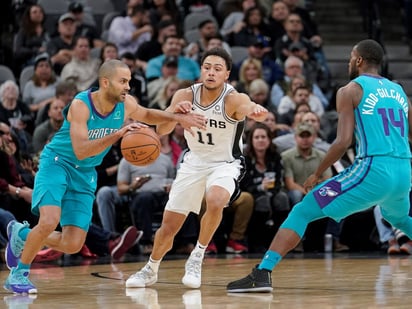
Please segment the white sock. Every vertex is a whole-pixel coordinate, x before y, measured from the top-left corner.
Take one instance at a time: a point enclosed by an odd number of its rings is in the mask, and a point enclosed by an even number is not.
[[[155,273],[158,273],[159,268],[161,260],[160,258],[160,260],[156,260],[152,259],[151,255],[147,264]]]
[[[196,245],[191,254],[192,256],[195,253],[199,253],[201,254],[201,258],[203,258],[205,253],[205,251],[207,247],[207,244],[206,246],[199,243],[199,241],[197,241]]]

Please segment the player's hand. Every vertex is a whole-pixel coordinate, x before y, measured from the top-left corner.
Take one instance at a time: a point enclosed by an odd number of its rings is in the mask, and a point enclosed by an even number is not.
[[[320,181],[319,177],[314,174],[311,174],[306,180],[303,185],[305,192],[306,193],[307,193],[315,187]]]
[[[257,121],[263,121],[267,118],[268,110],[264,107],[258,104],[256,104],[254,108],[252,110],[247,116]]]
[[[121,136],[124,136],[127,132],[149,127],[145,124],[136,122],[132,122],[122,127],[118,132],[120,132]]]
[[[184,101],[177,103],[175,107],[174,113],[179,113],[184,114],[188,113],[192,111],[192,102],[188,101]]]
[[[192,136],[196,136],[195,135],[194,131],[190,128],[195,127],[202,130],[206,130],[207,123],[208,121],[206,117],[202,115],[193,112],[191,113],[183,114],[179,114],[179,119],[178,121],[184,129],[188,131]]]

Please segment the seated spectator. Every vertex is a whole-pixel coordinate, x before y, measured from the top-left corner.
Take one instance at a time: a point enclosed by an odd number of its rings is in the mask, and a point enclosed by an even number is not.
[[[0,122],[6,123],[9,126],[15,127],[21,129],[24,124],[23,122],[29,122],[29,126],[32,126],[32,119],[31,112],[28,106],[22,102],[19,98],[19,88],[17,84],[12,80],[8,80],[0,85]]]
[[[98,73],[99,68],[100,64],[100,59],[92,58],[90,54],[90,49],[89,40],[85,37],[77,37],[75,41],[75,45],[73,51],[73,56],[70,62],[65,65],[61,73],[61,79],[66,81],[69,80],[73,81],[79,91],[86,90],[92,85],[95,80]]]
[[[187,143],[186,139],[184,135],[184,129],[178,122],[173,131],[169,134],[160,136],[161,146],[161,152],[169,156],[172,160],[174,166],[176,169],[178,164],[182,154],[187,148]]]
[[[139,63],[138,67],[144,71],[146,70],[147,62],[152,58],[160,55],[163,53],[162,46],[166,37],[171,36],[177,36],[177,25],[171,20],[163,20],[158,23],[154,33],[152,36],[150,41],[145,42],[140,45],[136,53],[136,57]]]
[[[325,156],[325,152],[319,150],[314,147],[314,143],[316,138],[315,130],[311,124],[307,123],[301,123],[296,127],[295,136],[296,146],[281,153],[284,170],[284,176],[285,186],[288,191],[289,199],[292,207],[303,199],[306,193],[303,184],[308,177],[314,172],[319,164]],[[320,178],[320,182],[332,176],[332,172],[329,167]]]
[[[268,49],[268,52],[271,48],[272,44],[270,36],[270,30],[268,25],[265,21],[264,17],[265,15],[261,8],[255,6],[250,8],[245,11],[243,22],[244,24],[240,31],[236,33],[230,33],[224,40],[229,43],[230,46],[245,46],[247,47],[254,43],[257,39],[261,39],[264,45],[264,47]]]
[[[261,38],[257,38],[255,42],[248,47],[248,57],[235,65],[231,73],[231,78],[236,80],[238,77],[237,71],[243,62],[244,61],[249,58],[257,59],[261,62],[263,78],[267,82],[270,87],[277,81],[282,80],[284,75],[282,67],[273,60],[270,56],[271,54],[269,53],[270,49],[265,48],[264,44]]]
[[[144,232],[141,242],[143,247],[143,253],[147,254],[151,252],[153,235],[152,225],[153,217],[156,212],[163,212],[163,210],[168,198],[168,194],[163,187],[164,180],[167,178],[175,178],[175,169],[169,157],[162,153],[156,161],[146,166],[136,166],[129,163],[124,159],[121,159],[118,170],[117,185],[118,191],[120,195],[130,195],[130,202],[129,206],[133,215],[136,226]],[[144,176],[149,174],[149,177]]]
[[[148,61],[146,71],[146,77],[149,82],[154,79],[158,78],[162,75],[161,70],[163,62],[166,57],[177,57],[178,61],[178,68],[177,77],[182,80],[186,80],[195,81],[199,78],[200,74],[200,67],[198,63],[187,57],[181,55],[182,49],[181,38],[178,36],[168,36],[164,41],[162,47],[163,54],[153,58]]]
[[[276,108],[279,106],[281,98],[286,94],[289,87],[289,84],[292,78],[298,75],[304,75],[303,61],[299,58],[292,55],[287,58],[284,64],[284,72],[285,74],[283,80],[274,83],[271,89],[271,104]],[[314,95],[320,99],[325,109],[329,106],[329,101],[323,93],[317,84],[312,82],[312,91]]]
[[[305,77],[302,75],[297,75],[291,79],[287,93],[281,100],[277,110],[280,115],[288,113],[290,110],[294,110],[299,103],[303,101],[308,103],[310,106],[312,111],[318,114],[320,118],[324,113],[324,108],[322,104],[319,99],[312,93],[312,89],[307,83]],[[300,98],[296,93],[297,88],[305,88],[309,91],[309,96],[304,95],[302,99],[302,91],[300,94]]]
[[[173,23],[177,25],[181,24],[182,20],[179,9],[177,6],[176,1],[163,0],[161,1],[150,1],[148,5],[149,9],[149,17],[151,25],[156,25],[163,20],[167,19],[173,21]]]
[[[31,111],[35,114],[46,105],[50,104],[51,100],[55,95],[56,87],[58,80],[54,72],[53,71],[49,56],[46,52],[37,56],[35,60],[34,67],[34,73],[31,79],[26,84],[23,90],[23,102],[28,105]]]
[[[161,72],[161,76],[158,78],[154,79],[148,83],[148,97],[150,102],[154,102],[155,98],[162,90],[166,81],[170,77],[176,77],[178,69],[178,61],[177,57],[173,56],[170,56],[165,58],[162,64]]]
[[[145,79],[144,73],[137,63],[138,61],[132,53],[127,52],[120,56],[120,60],[128,65],[131,72],[131,78],[129,82],[130,89],[129,93],[134,96],[139,100],[139,104],[146,107],[149,103],[148,92],[147,86],[148,88],[146,77]]]
[[[260,61],[256,59],[252,58],[248,58],[243,61],[240,67],[239,72],[239,77],[238,81],[231,82],[239,93],[240,92],[249,94],[250,88],[250,84],[256,79],[263,79],[262,65]]]
[[[29,65],[33,65],[37,55],[46,51],[46,45],[50,39],[50,33],[44,28],[45,14],[44,10],[39,4],[34,4],[27,7],[23,14],[21,22],[21,26],[14,39],[14,44],[13,49],[14,59],[17,63],[19,70],[24,67]]]
[[[164,82],[162,87],[157,93],[154,99],[149,103],[149,107],[164,110],[167,108],[170,103],[170,100],[175,92],[180,88],[180,85],[181,81],[175,76],[169,76]]]
[[[141,5],[135,5],[127,17],[119,16],[114,18],[109,28],[108,41],[115,43],[117,45],[120,56],[126,52],[136,53],[139,47],[142,43],[150,40],[152,35],[153,29],[149,22],[149,18],[148,11]]]
[[[210,18],[199,23],[198,28],[200,38],[196,41],[189,44],[184,48],[184,52],[187,57],[192,59],[200,64],[200,62],[203,52],[208,49],[208,43],[211,38],[215,37],[218,33],[217,25]],[[230,47],[227,43],[223,41],[222,46],[226,51],[230,52]]]
[[[14,142],[12,138],[12,132],[9,126],[4,123],[0,123],[0,166],[2,167],[0,170],[0,195],[0,204],[2,208],[10,212],[19,220],[25,220],[31,223],[37,223],[37,218],[31,214],[31,207],[32,189],[27,186],[22,180],[16,166],[16,162],[13,157],[13,151],[16,149],[10,145]]]
[[[271,12],[268,18],[268,24],[271,30],[271,37],[273,44],[278,39],[284,35],[285,35],[284,23],[290,13],[289,9],[285,1],[281,0],[277,0],[272,3]]]
[[[267,248],[269,243],[263,241],[262,235],[266,224],[272,227],[279,216],[285,217],[289,209],[289,202],[286,194],[282,189],[282,182],[283,168],[280,160],[280,156],[276,150],[276,146],[270,141],[271,133],[269,129],[266,125],[257,122],[251,129],[247,139],[246,156],[246,173],[240,184],[243,191],[249,192],[253,195],[255,207],[249,226],[249,245],[253,247],[253,252],[262,251],[262,247]]]
[[[250,97],[255,103],[263,106],[269,110],[270,110],[269,97],[269,87],[265,80],[259,78],[254,80],[250,83],[249,89],[249,93],[248,93]]]
[[[290,126],[283,124],[277,122],[277,114],[270,111],[268,112],[268,116],[266,119],[263,123],[269,127],[271,134],[271,140],[272,140],[277,137],[292,132],[292,130]]]
[[[48,42],[46,46],[46,50],[50,57],[53,67],[54,72],[59,76],[65,64],[66,64],[71,60],[72,56],[72,50],[74,46],[74,41],[76,29],[75,18],[71,13],[65,13],[59,17],[58,24],[58,36],[54,37]]]
[[[35,128],[33,135],[33,148],[35,153],[40,152],[53,135],[58,131],[63,123],[64,118],[62,112],[66,105],[61,99],[54,98],[52,102],[50,103],[50,107],[48,111],[48,115],[49,119],[45,121]]]
[[[111,42],[105,42],[101,49],[100,56],[100,62],[102,63],[108,60],[113,59],[119,59],[119,55],[117,46],[113,43]]]
[[[90,43],[92,47],[100,47],[104,46],[105,42],[101,39],[97,29],[96,29],[93,16],[89,15],[88,17],[92,19],[92,20],[88,22],[85,15],[84,10],[83,4],[79,2],[75,1],[70,3],[68,7],[68,11],[75,17],[76,29],[75,36],[84,36],[88,38]]]
[[[61,100],[65,103],[66,107],[73,99],[75,95],[78,91],[76,85],[71,81],[62,81],[60,80],[58,84],[56,86],[55,98]],[[50,106],[51,105],[47,104],[42,109],[38,110],[35,121],[35,126],[39,125],[43,122],[48,119],[48,111]]]
[[[227,16],[224,19],[220,32],[222,36],[227,37],[232,33],[238,33],[244,26],[244,19],[245,11],[249,9],[250,8],[257,6],[259,4],[254,0],[242,0],[240,4],[241,4],[241,8],[240,10],[236,10],[232,12]]]

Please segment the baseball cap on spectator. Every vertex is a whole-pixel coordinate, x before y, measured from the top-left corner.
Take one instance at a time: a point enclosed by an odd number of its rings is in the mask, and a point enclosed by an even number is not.
[[[307,122],[303,123],[299,123],[295,130],[295,134],[300,136],[302,133],[307,132],[311,135],[314,135],[315,131],[313,126],[309,123],[305,123]]]
[[[265,47],[265,43],[263,38],[259,37],[255,37],[255,39],[254,37],[251,43],[252,46],[259,47],[263,47],[261,48]]]
[[[48,53],[44,52],[40,54],[38,54],[35,58],[34,63],[34,67],[38,67],[36,66],[42,61],[50,61],[50,58]]]
[[[82,4],[79,2],[71,2],[68,7],[68,11],[74,13],[82,13],[84,8]]]
[[[298,42],[294,42],[290,44],[288,49],[293,52],[298,51],[305,49],[304,45],[302,43]]]
[[[165,66],[174,67],[172,66],[177,67],[178,65],[178,58],[174,56],[169,56],[165,57],[165,58],[163,62],[163,65]]]
[[[74,18],[73,14],[69,13],[66,13],[60,16],[58,21],[59,23],[63,22],[67,20],[70,20],[75,21],[75,16]]]

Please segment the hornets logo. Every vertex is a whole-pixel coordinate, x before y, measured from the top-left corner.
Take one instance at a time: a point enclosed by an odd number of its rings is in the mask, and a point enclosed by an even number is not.
[[[319,189],[319,195],[324,197],[326,196],[333,197],[339,194],[337,193],[339,192],[334,191],[331,187],[326,186]]]

